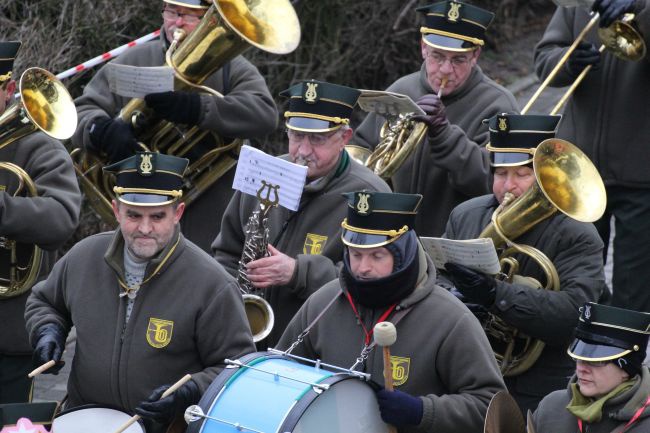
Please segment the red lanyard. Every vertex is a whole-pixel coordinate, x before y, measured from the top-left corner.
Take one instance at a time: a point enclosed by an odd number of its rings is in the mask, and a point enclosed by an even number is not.
[[[363,329],[365,336],[365,346],[369,346],[371,342],[372,336],[374,331],[374,327],[368,331],[364,324],[352,299],[350,293],[346,292],[346,296],[357,318]],[[395,308],[397,304],[392,304],[379,318],[377,323],[385,321]]]
[[[633,416],[619,433],[622,433],[626,431],[633,423],[637,421],[637,420],[644,411],[646,407],[650,406],[650,396],[649,396],[643,405],[643,406],[638,409]],[[580,433],[583,433],[583,427],[582,420],[578,418],[578,426]]]

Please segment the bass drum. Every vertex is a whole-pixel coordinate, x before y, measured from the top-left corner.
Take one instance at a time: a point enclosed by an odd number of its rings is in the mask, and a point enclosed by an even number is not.
[[[271,433],[275,432],[312,433],[388,433],[388,426],[381,419],[374,391],[367,383],[352,374],[335,372],[301,364],[285,356],[262,351],[241,357],[242,368],[236,366],[225,368],[210,386],[198,404],[206,416],[188,424],[187,433],[233,433],[249,431]],[[318,388],[312,384],[327,385],[328,389]]]
[[[83,405],[62,412],[54,418],[52,425],[51,433],[87,433],[95,431],[110,432],[115,432],[132,417],[129,414],[115,409],[93,405]],[[145,433],[145,429],[140,422],[135,422],[126,429],[123,433]]]

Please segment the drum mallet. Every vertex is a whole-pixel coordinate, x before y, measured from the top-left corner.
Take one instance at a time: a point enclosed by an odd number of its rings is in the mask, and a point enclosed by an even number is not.
[[[390,359],[390,346],[394,344],[396,340],[396,329],[393,323],[384,321],[376,324],[373,329],[373,337],[375,343],[383,348],[383,361],[384,367],[383,371],[384,379],[384,386],[387,391],[394,391],[393,382],[392,365]],[[389,424],[389,433],[397,433],[397,429],[393,426]]]
[[[170,395],[189,380],[192,378],[190,374],[187,374],[171,386],[161,395],[160,399],[164,399]],[[141,418],[139,415],[134,415],[127,421],[117,430],[113,433],[122,433],[130,426]]]
[[[28,378],[32,378],[40,374],[50,368],[56,364],[56,361],[52,360],[50,360],[35,369],[28,374]]]
[[[383,348],[383,360],[384,368],[383,372],[384,376],[384,385],[386,390],[393,391],[393,383],[392,366],[390,360],[390,346],[394,344],[396,340],[396,327],[390,322],[379,322],[374,327],[373,334],[374,342]]]

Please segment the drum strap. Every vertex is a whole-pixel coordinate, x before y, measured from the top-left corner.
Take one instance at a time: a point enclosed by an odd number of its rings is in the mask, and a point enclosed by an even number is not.
[[[308,334],[311,329],[321,318],[329,309],[339,297],[342,292],[342,291],[336,293],[336,294],[333,298],[325,307],[314,319],[299,335],[296,340],[291,345],[284,353],[289,355],[295,347],[303,341]]]

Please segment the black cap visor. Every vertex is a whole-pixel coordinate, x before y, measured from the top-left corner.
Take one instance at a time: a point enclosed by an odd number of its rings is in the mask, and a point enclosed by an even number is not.
[[[533,156],[528,152],[500,152],[490,151],[491,165],[494,167],[498,167],[519,166],[528,164],[532,162]]]
[[[588,361],[607,361],[616,359],[626,355],[632,351],[630,350],[617,347],[587,342],[580,339],[575,339],[566,352],[574,359]]]
[[[348,246],[360,248],[371,248],[383,246],[393,242],[401,236],[392,237],[387,235],[362,233],[343,228],[341,238],[343,243]]]
[[[451,51],[462,52],[474,51],[478,46],[467,41],[450,37],[434,34],[423,34],[422,37],[423,41],[428,45],[435,48]]]
[[[126,193],[118,195],[118,200],[126,204],[137,206],[160,206],[172,203],[177,199],[176,197],[164,195],[153,194],[131,193]]]
[[[340,128],[343,124],[335,124],[326,120],[305,117],[293,116],[294,117],[289,117],[285,124],[286,124],[287,128],[299,131],[310,132],[328,132]]]

